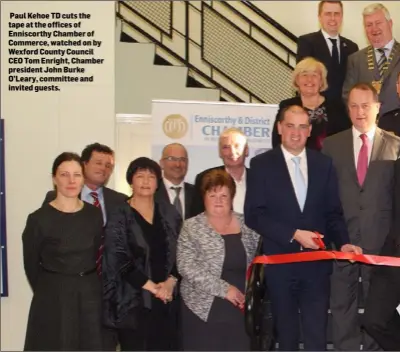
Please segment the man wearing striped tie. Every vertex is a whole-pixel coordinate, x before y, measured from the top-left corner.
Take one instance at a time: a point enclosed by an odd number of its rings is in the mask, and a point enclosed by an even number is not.
[[[112,210],[119,204],[129,198],[124,194],[120,193],[109,188],[106,185],[114,169],[114,151],[107,146],[99,143],[94,143],[85,147],[81,154],[81,159],[84,165],[85,184],[79,197],[86,202],[92,204],[101,209],[105,225],[106,224],[107,218]],[[46,195],[44,203],[48,203],[54,199],[56,195],[55,191],[49,191]]]
[[[396,91],[396,84],[398,72],[400,71],[400,43],[393,38],[392,30],[393,22],[386,7],[380,3],[376,3],[366,7],[363,12],[363,19],[366,35],[370,44],[369,46],[351,55],[348,60],[346,76],[343,88],[343,98],[347,101],[351,87],[358,83],[369,83],[375,88],[379,95],[379,99],[381,106],[379,113],[380,116],[387,112],[399,108],[399,100]]]

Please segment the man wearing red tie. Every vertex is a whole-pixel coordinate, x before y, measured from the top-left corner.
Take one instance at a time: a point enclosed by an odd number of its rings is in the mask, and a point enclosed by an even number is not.
[[[348,103],[349,114],[353,125],[351,129],[342,132],[325,139],[322,152],[332,158],[338,174],[340,195],[351,243],[361,247],[364,254],[379,254],[391,227],[393,202],[394,167],[395,161],[400,157],[400,138],[376,127],[376,120],[380,107],[377,91],[369,84],[359,83],[350,89]],[[364,350],[374,350],[378,347],[373,339],[365,333],[361,336],[358,313],[358,282],[361,275],[363,296],[367,297],[369,288],[371,267],[363,264],[344,262],[335,262],[331,285],[331,309],[333,321],[333,341],[335,350],[359,350],[362,343]]]

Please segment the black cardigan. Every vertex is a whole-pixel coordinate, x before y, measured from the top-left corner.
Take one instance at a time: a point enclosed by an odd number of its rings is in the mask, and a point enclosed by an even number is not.
[[[346,130],[352,126],[351,121],[347,113],[346,107],[342,101],[338,101],[327,99],[321,105],[321,106],[325,105],[328,119],[326,129],[326,137],[337,133]],[[274,125],[272,135],[272,146],[273,148],[277,146],[281,143],[281,139],[277,129],[277,124],[279,116],[282,110],[287,107],[293,105],[303,106],[300,96],[297,96],[292,98],[281,101]],[[312,130],[309,138],[308,138],[306,146],[313,149],[316,149],[315,145],[315,141],[317,137],[315,130]]]
[[[136,329],[138,322],[135,312],[143,307],[151,308],[151,293],[135,285],[135,278],[138,271],[150,278],[149,248],[142,230],[129,204],[125,202],[115,209],[107,223],[102,264],[103,296],[103,318],[105,326],[112,328],[119,328]],[[167,272],[171,274],[176,262],[176,248],[178,235],[183,221],[174,206],[169,203],[161,201],[156,201],[161,223],[167,236]]]

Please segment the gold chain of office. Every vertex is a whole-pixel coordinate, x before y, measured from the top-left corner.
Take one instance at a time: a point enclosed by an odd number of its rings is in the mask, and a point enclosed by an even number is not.
[[[393,60],[395,54],[400,46],[398,42],[396,42],[393,47],[391,51],[391,53],[389,57],[386,61],[382,69],[385,73],[388,68]],[[368,69],[372,71],[373,70],[375,69],[374,50],[372,46],[369,46],[368,49],[367,58],[368,56]]]

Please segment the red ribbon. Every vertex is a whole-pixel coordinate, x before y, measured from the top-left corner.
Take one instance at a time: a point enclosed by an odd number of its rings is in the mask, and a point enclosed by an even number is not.
[[[264,255],[255,257],[249,267],[247,273],[247,277],[248,279],[251,273],[251,269],[254,264],[281,264],[301,262],[306,262],[326,260],[346,260],[368,264],[375,265],[380,265],[396,267],[400,267],[400,257],[394,257],[375,255],[368,255],[351,253],[345,252],[333,251],[315,250],[317,251],[285,254],[270,255],[268,256]],[[314,239],[321,249],[325,249],[326,248],[320,236],[319,238]]]

